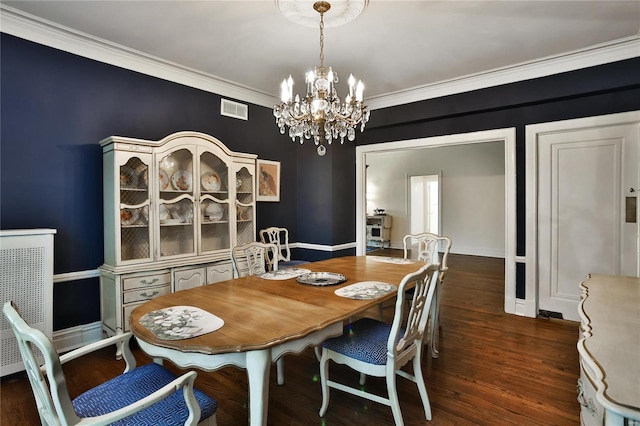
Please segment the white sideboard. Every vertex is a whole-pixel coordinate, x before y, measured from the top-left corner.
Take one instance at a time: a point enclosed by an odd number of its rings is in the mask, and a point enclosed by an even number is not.
[[[580,362],[580,378],[578,382],[578,400],[581,405],[581,424],[586,425],[601,425],[640,426],[640,277],[630,277],[592,274],[580,286],[582,290],[582,297],[579,307],[579,314],[581,318],[580,337],[577,345]]]

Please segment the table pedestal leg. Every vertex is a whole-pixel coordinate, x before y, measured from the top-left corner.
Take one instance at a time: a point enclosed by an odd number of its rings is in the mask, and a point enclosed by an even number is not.
[[[247,352],[246,357],[246,364],[249,388],[249,404],[250,408],[249,417],[249,424],[253,426],[259,425],[263,426],[267,426],[267,417],[269,382],[269,378],[271,362],[271,353],[269,348],[262,350],[256,350]]]

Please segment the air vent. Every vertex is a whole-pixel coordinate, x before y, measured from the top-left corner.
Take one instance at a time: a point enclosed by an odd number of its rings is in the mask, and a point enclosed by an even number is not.
[[[247,105],[235,102],[225,99],[221,99],[221,115],[230,117],[244,120],[248,120],[248,107]]]

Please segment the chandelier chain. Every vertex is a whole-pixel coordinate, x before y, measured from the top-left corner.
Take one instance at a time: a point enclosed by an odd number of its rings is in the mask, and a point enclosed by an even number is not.
[[[319,55],[320,63],[320,67],[323,68],[324,55],[323,51],[324,45],[324,36],[323,32],[324,28],[324,21],[323,19],[324,13],[321,12],[320,15],[320,57]]]

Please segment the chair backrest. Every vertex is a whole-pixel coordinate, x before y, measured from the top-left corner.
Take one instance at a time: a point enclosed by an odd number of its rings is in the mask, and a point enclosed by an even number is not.
[[[419,270],[406,275],[401,282],[398,290],[393,321],[387,344],[388,360],[395,360],[396,365],[403,365],[416,354],[416,351],[421,350],[423,338],[427,323],[430,307],[432,302],[440,268],[440,264],[427,264]],[[406,291],[413,286],[414,290],[406,322],[403,333],[404,311],[407,307],[405,296]]]
[[[260,239],[262,243],[269,243],[277,245],[278,257],[279,262],[290,262],[290,252],[288,236],[288,230],[285,228],[273,227],[269,227],[259,231]]]
[[[251,242],[246,244],[234,247],[231,251],[231,256],[235,278],[260,274],[264,273],[268,271],[278,270],[278,258],[277,254],[278,250],[276,245],[258,242]]]
[[[418,254],[417,258],[428,264],[433,263],[440,263],[440,273],[439,280],[443,280],[444,276],[444,272],[448,270],[447,261],[452,243],[451,239],[448,237],[426,232],[417,234],[408,234],[403,237],[404,255],[404,259],[408,258],[408,251],[413,245],[417,244]],[[442,250],[442,258],[439,260],[439,250]]]
[[[45,425],[74,424],[80,421],[73,407],[59,357],[51,341],[41,331],[31,327],[23,320],[13,302],[6,302],[3,307],[3,312],[9,323],[15,335],[25,368],[33,391],[41,421]],[[40,351],[44,358],[44,364],[42,370],[37,360],[36,350]],[[47,384],[43,370],[46,372]]]

